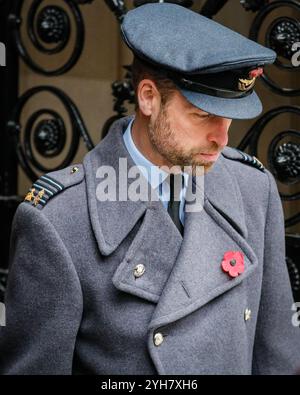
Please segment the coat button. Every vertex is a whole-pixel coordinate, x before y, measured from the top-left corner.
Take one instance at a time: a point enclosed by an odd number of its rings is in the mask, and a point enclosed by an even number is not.
[[[144,273],[145,272],[145,268],[143,264],[138,264],[134,269],[134,276],[138,278],[139,277],[141,277]]]
[[[246,308],[244,312],[244,320],[247,321],[251,318],[251,310],[247,308]]]
[[[154,336],[154,342],[155,346],[157,346],[161,345],[164,339],[162,333],[156,333]]]
[[[76,166],[74,166],[71,170],[71,174],[73,174],[79,171],[79,168]]]

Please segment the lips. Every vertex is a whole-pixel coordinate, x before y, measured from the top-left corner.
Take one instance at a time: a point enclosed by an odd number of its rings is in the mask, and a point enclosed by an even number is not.
[[[216,161],[219,156],[219,152],[215,152],[217,153],[208,154],[204,153],[200,153],[200,154],[204,159],[212,161]]]

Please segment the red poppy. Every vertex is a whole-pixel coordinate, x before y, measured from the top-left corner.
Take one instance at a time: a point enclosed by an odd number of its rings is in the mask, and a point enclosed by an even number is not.
[[[222,269],[226,272],[232,277],[236,277],[244,271],[244,259],[243,254],[239,251],[227,251],[224,255],[221,265]]]
[[[251,71],[250,72],[249,74],[250,78],[256,78],[263,74],[263,68],[260,67]]]

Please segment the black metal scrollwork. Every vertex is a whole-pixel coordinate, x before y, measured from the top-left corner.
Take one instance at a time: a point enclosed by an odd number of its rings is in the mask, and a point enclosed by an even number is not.
[[[300,67],[296,65],[293,65],[292,58],[296,49],[292,48],[294,43],[299,43],[300,47],[300,27],[299,18],[288,16],[281,16],[276,18],[271,22],[266,31],[263,45],[269,47],[275,51],[278,55],[274,65],[282,70],[296,72],[300,72]],[[300,14],[300,2],[293,0],[277,0],[269,3],[260,10],[256,16],[252,24],[249,35],[250,39],[257,41],[259,40],[259,34],[263,24],[269,14],[275,10],[277,10],[282,7],[289,7],[296,11]],[[262,79],[273,92],[285,96],[296,96],[300,94],[300,88],[294,88],[282,87],[275,81],[265,72],[261,77]]]
[[[75,104],[64,92],[57,88],[52,86],[39,86],[31,89],[24,93],[19,99],[7,124],[8,132],[13,134],[15,141],[19,163],[30,179],[34,182],[38,177],[34,168],[44,173],[60,169],[69,165],[73,159],[78,149],[80,137],[82,138],[88,151],[91,150],[94,146],[81,116]],[[53,94],[60,99],[68,113],[72,127],[72,132],[71,141],[68,145],[68,151],[64,160],[54,167],[47,167],[38,161],[35,155],[35,151],[46,158],[56,157],[62,152],[66,145],[66,129],[64,121],[58,113],[52,109],[44,108],[33,113],[30,117],[25,127],[23,145],[21,141],[21,131],[20,118],[22,110],[29,99],[41,92],[48,92]],[[45,117],[36,123],[42,116]]]
[[[228,1],[229,0],[207,0],[202,7],[199,13],[204,16],[211,19],[223,8]]]
[[[240,0],[240,4],[244,7],[246,11],[250,11],[255,12],[259,10],[264,6],[268,4],[270,0]]]
[[[32,7],[28,15],[28,32],[31,39],[34,44],[40,51],[48,54],[60,52],[65,47],[69,40],[70,36],[70,20],[68,15],[61,6],[45,6],[39,13],[37,17],[37,24],[36,31],[33,29],[34,25],[34,19],[36,12],[36,7]],[[39,42],[39,37],[45,44],[58,44],[58,46],[51,49],[47,48]]]
[[[44,0],[33,0],[26,19],[27,33],[34,47],[40,52],[49,56],[56,54],[64,50],[70,41],[71,31],[71,21],[68,13],[62,6],[52,5],[48,5],[40,8]],[[21,15],[24,0],[18,0],[13,3],[13,8],[9,18],[10,27],[14,30],[14,41],[19,54],[27,65],[33,70],[38,73],[49,76],[56,76],[67,72],[76,64],[83,50],[85,31],[82,16],[78,4],[83,4],[90,3],[94,0],[86,1],[80,1],[64,0],[63,3],[70,9],[76,24],[76,35],[74,39],[74,47],[70,57],[64,65],[52,70],[44,68],[34,61],[26,48],[22,39],[20,29],[23,22]]]
[[[134,103],[134,99],[135,93],[131,81],[131,66],[123,66],[127,71],[125,75],[124,80],[120,81],[116,81],[112,83],[112,93],[114,97],[114,110],[117,114],[114,115],[107,120],[103,126],[101,134],[102,138],[106,136],[110,127],[114,121],[122,117],[127,113],[127,108],[123,105],[126,101],[131,104]]]
[[[300,180],[300,143],[295,142],[294,140],[300,139],[300,131],[291,129],[279,132],[276,135],[271,141],[268,147],[267,159],[269,169],[277,180],[286,185],[297,184]],[[248,148],[250,155],[258,156],[257,154],[259,143],[259,139],[267,125],[271,121],[276,117],[285,113],[292,113],[300,116],[300,106],[281,106],[267,112],[256,121],[246,134],[238,146],[239,149],[244,150]],[[280,192],[281,200],[294,201],[300,199],[300,192],[292,194],[285,194]],[[300,213],[299,213],[285,220],[285,226],[289,227],[294,225],[300,221]]]
[[[127,9],[125,5],[123,0],[105,0],[105,3],[114,14],[119,22],[122,22],[123,18],[127,12]]]
[[[269,162],[273,173],[280,182],[287,184],[294,184],[300,182],[300,145],[293,142],[280,143],[284,138],[293,136],[300,137],[300,132],[293,130],[288,130],[280,133],[272,140],[269,146],[268,151]]]

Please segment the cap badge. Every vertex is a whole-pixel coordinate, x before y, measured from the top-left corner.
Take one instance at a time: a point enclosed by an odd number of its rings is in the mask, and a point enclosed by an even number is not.
[[[260,67],[256,69],[250,71],[248,75],[248,78],[244,79],[239,77],[238,88],[241,91],[247,91],[253,87],[256,79],[258,77],[262,74],[263,74],[263,68]]]

